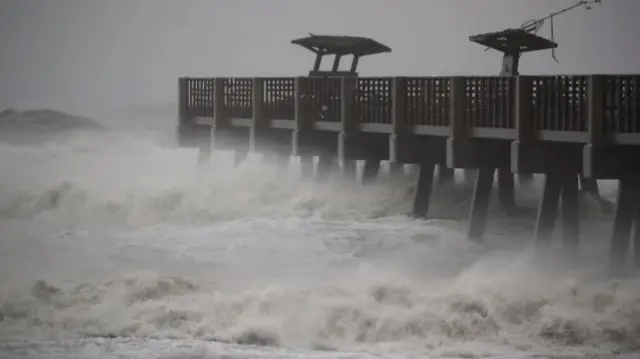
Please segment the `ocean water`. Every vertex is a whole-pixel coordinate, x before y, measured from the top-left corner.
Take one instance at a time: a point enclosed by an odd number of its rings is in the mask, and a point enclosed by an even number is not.
[[[76,132],[61,139],[38,144],[0,143],[0,358],[505,358],[637,358],[640,345],[640,278],[632,274],[614,278],[606,272],[611,218],[603,215],[590,199],[582,200],[583,238],[581,255],[570,262],[552,253],[536,257],[530,246],[540,182],[518,192],[518,202],[533,210],[509,219],[493,207],[485,243],[471,244],[464,236],[470,191],[435,188],[433,214],[443,219],[419,221],[408,218],[415,177],[381,178],[378,183],[365,187],[337,181],[321,185],[299,181],[295,158],[286,173],[267,165],[256,155],[234,170],[230,152],[216,152],[207,169],[197,169],[195,150],[174,148],[169,126],[159,136],[137,131]],[[605,196],[615,196],[615,183],[602,183]],[[15,136],[30,136],[24,129]]]

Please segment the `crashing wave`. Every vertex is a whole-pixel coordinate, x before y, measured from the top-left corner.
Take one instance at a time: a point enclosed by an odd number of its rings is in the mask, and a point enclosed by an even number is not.
[[[240,292],[228,292],[212,287],[202,287],[181,278],[137,274],[101,283],[87,283],[60,289],[40,280],[33,285],[30,298],[17,301],[6,301],[0,304],[0,335],[17,337],[26,332],[30,337],[36,334],[43,339],[97,337],[120,337],[194,339],[266,346],[305,347],[312,349],[349,349],[394,342],[419,343],[431,349],[476,340],[519,346],[542,344],[563,347],[590,347],[601,350],[632,351],[640,348],[640,302],[634,296],[638,283],[638,279],[560,288],[557,284],[548,284],[546,289],[536,292],[519,289],[511,292],[500,284],[483,283],[472,292],[453,282],[448,287],[405,285],[397,278],[358,281],[345,286],[337,282],[334,286],[306,289],[295,287],[269,287]],[[535,287],[549,281],[542,272],[528,271],[529,280]],[[513,279],[503,285],[514,286],[518,279]]]
[[[411,208],[416,179],[384,180],[369,186],[338,183],[318,184],[303,182],[275,168],[249,160],[236,169],[224,168],[221,158],[213,159],[208,171],[196,171],[196,152],[162,148],[148,141],[112,133],[106,136],[79,136],[72,141],[30,147],[1,144],[0,231],[3,279],[0,294],[0,337],[33,339],[90,338],[194,339],[261,346],[331,350],[365,350],[396,345],[444,352],[447,345],[463,351],[469,341],[504,343],[528,352],[532,347],[590,347],[615,350],[634,350],[640,346],[640,306],[637,280],[577,284],[556,273],[541,273],[506,263],[478,264],[492,247],[466,242],[456,221],[414,221],[403,217]],[[432,216],[459,219],[467,217],[471,193],[438,187],[433,194]],[[521,224],[509,219],[514,230],[501,226],[504,251],[532,232],[533,218],[524,218]],[[519,191],[518,202],[534,208],[540,194]],[[7,288],[26,285],[31,290],[9,297]],[[585,215],[594,219],[601,214],[586,202]],[[599,231],[590,231],[597,223],[589,220],[588,234],[600,243]],[[391,273],[394,266],[409,268],[408,277]],[[276,276],[292,276],[295,285],[284,285]],[[136,274],[138,270],[157,271],[170,276]],[[23,116],[23,112],[4,111],[2,117]],[[500,218],[493,207],[491,223]],[[374,268],[359,270],[362,262]],[[468,358],[483,351],[470,350]]]

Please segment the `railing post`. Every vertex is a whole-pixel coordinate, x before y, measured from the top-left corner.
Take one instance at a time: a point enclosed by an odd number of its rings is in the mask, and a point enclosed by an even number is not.
[[[340,112],[341,130],[338,136],[338,158],[342,164],[343,178],[356,178],[355,160],[357,157],[357,140],[358,120],[355,115],[354,91],[357,87],[357,79],[354,77],[341,77],[341,105]]]
[[[311,99],[308,97],[313,95],[309,89],[309,85],[313,78],[301,77],[296,77],[294,85],[294,112],[295,128],[292,134],[292,156],[299,157],[300,161],[300,171],[302,179],[308,179],[312,177],[314,164],[312,154],[313,138],[310,132],[310,107]]]
[[[601,75],[592,75],[588,77],[588,91],[587,96],[588,102],[587,107],[588,129],[588,142],[583,148],[583,165],[582,171],[584,176],[588,178],[596,176],[596,164],[597,148],[606,143],[607,139],[604,127],[605,86],[605,78]]]
[[[468,132],[465,113],[466,111],[466,96],[465,92],[466,80],[464,77],[450,77],[450,88],[449,99],[450,103],[449,110],[449,114],[450,136],[447,140],[447,166],[454,169],[460,165],[460,157],[464,155],[464,150],[461,146],[468,137]]]
[[[214,132],[211,127],[206,135],[201,137],[197,135],[197,129],[198,117],[203,117],[207,119],[213,117],[214,106],[213,99],[213,95],[214,88],[207,88],[208,83],[213,86],[213,83],[209,83],[204,79],[191,79],[189,82],[193,81],[193,84],[186,84],[187,100],[192,96],[192,90],[196,90],[197,101],[191,100],[191,108],[192,112],[187,127],[191,127],[191,132],[188,136],[193,140],[195,140],[199,148],[198,157],[198,168],[206,168],[210,160],[210,157],[214,147]],[[211,103],[207,103],[210,99]],[[194,105],[198,106],[194,109]]]
[[[294,117],[296,126],[296,130],[308,130],[310,126],[308,109],[311,99],[308,97],[313,94],[307,93],[306,89],[307,89],[311,79],[306,77],[296,77],[294,85],[294,93],[295,97],[294,102]]]
[[[407,144],[405,140],[403,144],[402,138],[407,132],[407,79],[404,77],[394,77],[392,80],[392,96],[391,94],[392,108],[391,118],[392,126],[392,130],[390,138],[389,149],[390,162],[394,164],[404,164],[404,152],[403,145]]]
[[[226,126],[227,117],[227,113],[225,103],[225,85],[224,78],[215,78],[214,81],[214,127],[222,127]]]
[[[451,136],[458,139],[463,139],[467,137],[467,125],[465,122],[466,97],[465,99],[465,78],[461,77],[452,77],[450,81],[450,110],[449,114],[450,118]]]
[[[264,80],[260,78],[254,78],[252,81],[252,119],[250,133],[250,152],[259,152],[263,149],[260,148],[262,144],[260,140],[264,140],[262,133],[267,126],[268,128],[267,120],[264,115]]]
[[[531,144],[535,139],[536,130],[533,121],[532,113],[533,109],[532,96],[533,81],[531,77],[521,76],[515,77],[515,100],[514,109],[516,133],[516,140],[511,143],[511,171],[515,173],[523,172],[522,170],[525,159],[523,157],[524,146]]]
[[[183,77],[178,79],[178,116],[179,124],[181,125],[185,124],[188,120],[188,116],[187,114],[189,93],[188,92],[188,78]]]
[[[294,84],[294,116],[295,128],[292,134],[292,155],[297,157],[304,154],[303,146],[304,139],[303,141],[304,132],[308,130],[309,126],[308,105],[310,99],[307,97],[311,94],[306,93],[306,88],[310,79],[303,77],[296,77]]]
[[[227,109],[225,103],[225,83],[224,78],[214,78],[214,85],[213,118],[210,139],[212,148],[223,148],[223,135],[221,130],[225,129],[229,127],[229,121]]]
[[[606,141],[605,135],[604,122],[605,80],[604,76],[600,75],[591,75],[588,79],[588,134],[589,138],[588,143],[594,145],[600,145]]]
[[[188,105],[189,94],[188,91],[188,78],[183,77],[178,79],[178,111],[177,115],[178,123],[176,130],[176,141],[179,146],[183,146],[188,145],[189,126]]]
[[[354,77],[341,77],[341,107],[340,112],[341,128],[341,132],[350,133],[357,131],[357,120],[355,117],[355,112],[354,91],[357,85],[357,79]]]
[[[535,127],[532,121],[533,119],[532,112],[533,110],[532,93],[533,82],[531,77],[521,76],[517,76],[515,79],[515,112],[516,140],[525,143],[532,142],[535,137]]]

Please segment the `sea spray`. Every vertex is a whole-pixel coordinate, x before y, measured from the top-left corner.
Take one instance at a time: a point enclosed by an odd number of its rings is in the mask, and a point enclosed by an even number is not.
[[[640,330],[640,295],[637,277],[613,279],[604,274],[607,227],[595,203],[585,202],[581,212],[589,219],[583,228],[582,259],[569,265],[553,258],[538,258],[530,251],[533,217],[504,218],[498,208],[492,208],[487,239],[482,245],[467,241],[464,234],[470,195],[450,188],[435,188],[433,216],[447,218],[418,221],[407,216],[412,200],[412,179],[384,179],[370,186],[340,183],[316,184],[299,181],[294,172],[281,173],[255,156],[234,171],[228,152],[216,153],[207,171],[196,170],[196,151],[162,146],[147,138],[107,131],[99,133],[77,133],[60,142],[23,146],[3,144],[0,153],[0,272],[4,273],[0,289],[0,337],[36,341],[45,349],[47,340],[92,340],[125,338],[146,345],[168,340],[186,345],[194,340],[302,350],[363,351],[374,353],[427,353],[438,356],[484,356],[499,353],[562,353],[567,346],[582,353],[637,350]],[[539,187],[529,192],[519,188],[518,203],[535,209]]]

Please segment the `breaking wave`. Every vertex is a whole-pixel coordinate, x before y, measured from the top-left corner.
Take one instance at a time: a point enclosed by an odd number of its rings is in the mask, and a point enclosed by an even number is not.
[[[33,285],[31,298],[15,302],[7,301],[0,307],[0,332],[4,338],[28,334],[31,339],[64,339],[88,337],[129,337],[216,341],[269,346],[298,347],[325,350],[369,350],[386,345],[408,349],[425,348],[430,350],[473,342],[489,343],[496,346],[508,345],[523,351],[534,350],[546,345],[588,348],[601,350],[632,351],[640,349],[640,302],[637,297],[638,279],[630,279],[607,283],[594,283],[530,268],[523,264],[501,260],[488,266],[479,264],[446,281],[417,282],[373,268],[363,268],[326,286],[271,285],[235,292],[200,285],[180,278],[138,274],[100,283],[87,283],[61,288],[39,281]]]
[[[584,259],[568,265],[550,257],[542,262],[529,251],[533,212],[504,221],[496,208],[491,217],[498,223],[482,246],[468,242],[463,235],[470,191],[437,188],[432,214],[445,219],[422,222],[406,217],[411,207],[414,178],[386,179],[368,187],[334,182],[322,185],[300,182],[293,170],[285,174],[254,157],[233,171],[229,153],[217,153],[208,169],[197,169],[195,150],[159,146],[152,138],[107,130],[96,133],[74,133],[63,142],[44,142],[29,146],[0,143],[0,268],[0,337],[36,340],[122,337],[126,338],[191,340],[319,350],[419,353],[447,356],[488,356],[502,351],[530,353],[565,353],[568,347],[588,353],[640,350],[640,278],[611,279],[602,271],[605,229],[597,205],[585,200],[582,213],[592,219],[585,227]],[[536,189],[518,196],[519,203],[535,207]]]
[[[221,155],[206,173],[196,171],[195,151],[160,148],[151,142],[130,143],[104,135],[99,139],[104,148],[85,140],[69,145],[52,144],[36,148],[17,148],[6,145],[2,146],[2,165],[18,168],[29,162],[30,181],[38,183],[25,186],[22,179],[13,174],[13,188],[0,194],[0,218],[27,219],[54,213],[58,217],[64,216],[79,221],[91,221],[127,223],[134,226],[168,221],[205,223],[254,216],[318,216],[326,218],[371,218],[405,214],[409,211],[414,189],[408,180],[398,180],[393,183],[363,187],[336,184],[316,185],[299,181],[297,174],[285,173],[264,165],[259,158],[250,159],[234,172],[230,171],[230,160]],[[444,216],[457,218],[465,215],[469,196],[448,190],[448,202],[455,196],[456,206],[434,207]]]

